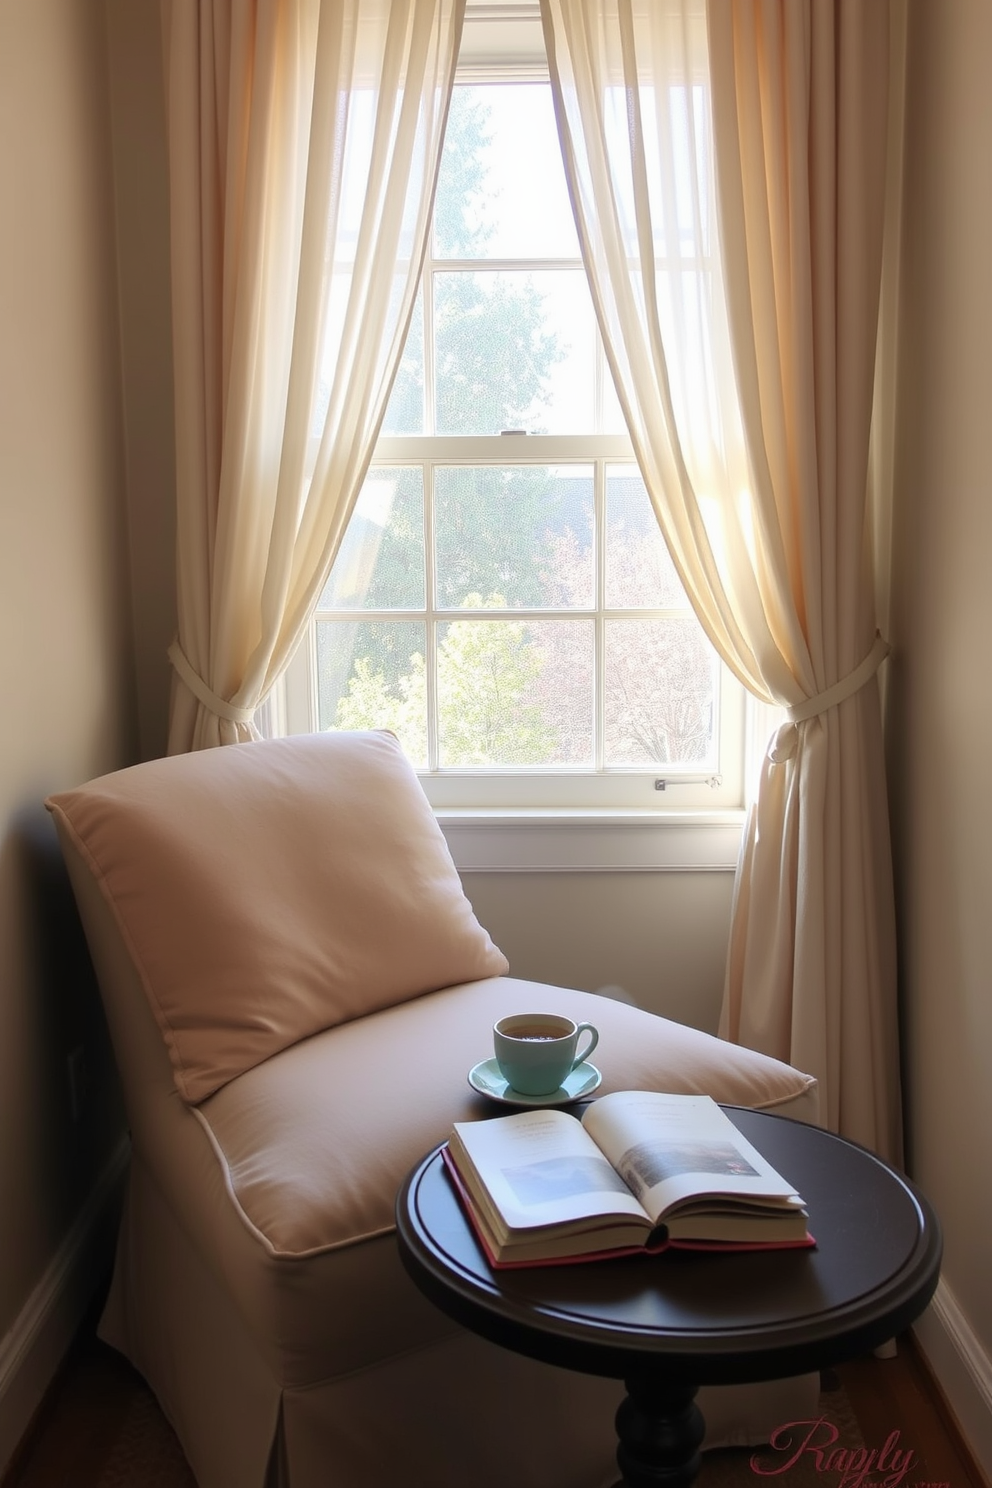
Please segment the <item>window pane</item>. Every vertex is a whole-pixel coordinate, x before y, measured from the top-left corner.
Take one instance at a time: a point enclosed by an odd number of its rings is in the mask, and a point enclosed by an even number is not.
[[[589,465],[557,467],[438,467],[434,473],[436,561],[438,604],[441,608],[503,608],[590,607],[594,599],[593,512],[593,477]]]
[[[546,762],[554,765],[591,767],[594,761],[594,724],[593,719],[595,630],[592,620],[562,620],[550,619],[529,624],[531,642],[542,664],[528,691],[527,698],[539,702],[543,726],[554,736],[553,754]]]
[[[687,598],[661,533],[644,484],[635,466],[608,466],[606,480],[606,605],[611,608],[688,608]]]
[[[427,725],[425,663],[425,625],[414,622],[317,621],[319,729],[357,729],[390,728],[396,733],[413,765],[427,765]]]
[[[368,474],[317,608],[324,609],[400,609],[423,608],[425,601],[423,477],[421,467],[379,467]]]
[[[580,250],[565,182],[549,84],[545,83],[459,85],[454,88],[438,184],[434,218],[436,255],[447,258],[481,257],[578,258]]]
[[[545,622],[535,627],[519,620],[458,620],[439,627],[438,659],[439,764],[443,767],[490,766],[541,766],[592,761],[592,621]]]
[[[493,435],[509,428],[534,433],[589,433],[594,427],[596,326],[584,272],[583,270],[440,272],[434,275],[437,432],[442,435]]]
[[[693,764],[712,767],[715,757],[715,657],[695,618],[649,621],[617,619],[605,621],[605,748],[607,765],[634,765]]]

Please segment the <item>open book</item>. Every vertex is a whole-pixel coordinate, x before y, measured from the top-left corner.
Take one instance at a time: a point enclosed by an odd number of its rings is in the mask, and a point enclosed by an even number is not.
[[[442,1155],[493,1267],[554,1263],[620,1254],[655,1253],[671,1247],[719,1250],[811,1246],[802,1199],[747,1140],[710,1097],[631,1091],[613,1093],[589,1105],[581,1119],[559,1109],[533,1109],[495,1119],[456,1124]]]

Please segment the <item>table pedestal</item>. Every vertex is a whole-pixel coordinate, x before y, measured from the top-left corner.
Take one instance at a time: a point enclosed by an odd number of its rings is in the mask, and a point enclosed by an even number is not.
[[[617,1411],[616,1428],[618,1439],[617,1460],[624,1479],[614,1488],[690,1488],[701,1467],[700,1447],[706,1431],[703,1417],[695,1402],[696,1386],[673,1386],[646,1374],[625,1380],[627,1395]]]

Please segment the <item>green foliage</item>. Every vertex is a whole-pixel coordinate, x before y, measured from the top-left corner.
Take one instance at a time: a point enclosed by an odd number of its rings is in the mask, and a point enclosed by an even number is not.
[[[543,332],[542,296],[527,274],[495,274],[451,269],[434,275],[434,336],[436,404],[436,429],[439,434],[489,434],[520,425],[528,411],[538,408],[548,372],[562,354],[556,338]],[[434,210],[435,255],[442,260],[483,258],[491,229],[485,224],[480,208],[485,197],[489,110],[473,89],[454,89]],[[419,299],[383,425],[384,434],[423,433],[424,381],[424,320],[422,303]]]
[[[546,555],[549,536],[559,518],[559,503],[553,482],[542,467],[479,467],[445,467],[435,470],[435,543],[439,605],[448,609],[467,604],[468,593],[500,593],[508,607],[539,607],[544,603]]]
[[[552,754],[556,737],[543,720],[540,704],[524,700],[541,668],[541,660],[531,646],[526,625],[520,622],[502,619],[498,621],[452,620],[438,648],[438,706],[441,762],[447,767],[544,763]],[[408,670],[393,686],[368,657],[357,659],[347,692],[338,705],[336,727],[344,729],[390,728],[398,735],[410,760],[420,765],[427,759],[427,716],[426,667],[422,654],[411,655]],[[505,608],[504,597],[494,594],[485,601],[476,593],[466,598],[466,608]]]
[[[438,649],[438,703],[441,763],[449,766],[543,764],[551,757],[555,744],[554,732],[544,722],[540,705],[524,699],[543,663],[530,644],[527,626],[518,621],[459,620],[451,622]],[[466,607],[482,608],[481,596],[473,594],[466,598]],[[485,606],[498,609],[505,604],[502,596],[492,595]]]
[[[452,434],[489,433],[520,424],[525,410],[538,402],[547,375],[560,352],[554,337],[544,334],[541,295],[524,276],[500,276],[490,290],[492,276],[454,271],[437,276],[434,325],[438,432]],[[510,607],[540,605],[542,552],[547,531],[554,525],[555,511],[548,478],[540,470],[489,470],[454,466],[437,472],[435,550],[441,606],[459,608],[468,593],[501,593]],[[489,110],[475,89],[454,89],[434,214],[435,253],[443,259],[483,255],[490,232],[481,210],[486,191]],[[388,527],[376,536],[378,557],[361,607],[368,609],[409,608],[423,604],[423,496],[418,469],[396,471],[398,486]],[[419,298],[384,423],[385,435],[423,432],[424,384],[424,306]],[[362,687],[380,673],[388,695],[397,701],[408,658],[391,651],[387,629],[373,622],[361,624],[354,651],[371,665]]]
[[[422,655],[416,652],[408,661],[409,671],[399,678],[394,688],[390,687],[383,672],[376,669],[371,658],[360,656],[356,661],[348,685],[348,694],[338,702],[335,727],[344,730],[390,729],[397,735],[409,759],[417,766],[427,762],[425,662]]]
[[[435,253],[440,258],[474,257],[480,255],[493,232],[482,223],[481,208],[486,195],[485,185],[486,169],[482,156],[490,138],[488,127],[490,112],[473,89],[456,86],[453,91],[446,128],[443,158],[433,217]]]
[[[539,420],[542,393],[549,370],[563,356],[556,337],[543,330],[542,296],[530,275],[487,271],[454,271],[435,276],[436,411],[437,431],[440,435],[497,434],[508,428],[527,428],[532,432],[542,432]]]

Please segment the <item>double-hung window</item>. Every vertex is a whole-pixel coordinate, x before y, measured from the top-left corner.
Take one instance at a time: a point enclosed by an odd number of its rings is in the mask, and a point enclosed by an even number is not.
[[[323,729],[388,727],[397,733],[437,808],[694,809],[741,804],[743,707],[740,688],[721,666],[686,600],[637,469],[599,336],[564,179],[549,82],[545,76],[467,68],[454,90],[421,290],[373,461],[346,536],[319,602],[291,684],[297,726]],[[675,111],[699,106],[685,88],[669,100]]]

